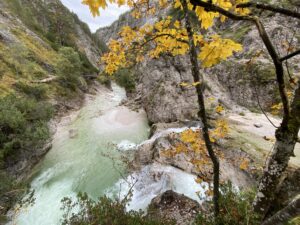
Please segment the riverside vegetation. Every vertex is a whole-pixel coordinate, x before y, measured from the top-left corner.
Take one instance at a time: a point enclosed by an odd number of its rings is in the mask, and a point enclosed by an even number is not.
[[[1,218],[11,204],[25,191],[26,180],[22,178],[45,153],[45,145],[52,135],[48,124],[51,119],[65,107],[63,102],[81,95],[87,88],[88,79],[83,76],[98,73],[97,65],[91,60],[98,57],[101,46],[100,41],[96,41],[86,24],[82,23],[75,14],[70,13],[59,1],[51,1],[47,4],[40,1],[32,1],[0,1],[0,69],[0,105],[0,192]],[[80,38],[86,40],[88,46],[95,50],[87,56],[85,47],[79,43]]]

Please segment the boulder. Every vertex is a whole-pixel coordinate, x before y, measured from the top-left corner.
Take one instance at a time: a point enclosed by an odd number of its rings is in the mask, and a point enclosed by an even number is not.
[[[193,222],[201,210],[201,207],[199,203],[185,196],[186,195],[179,194],[171,190],[169,190],[153,198],[148,208],[148,216],[152,218],[161,218],[172,221],[175,220],[177,225],[188,225],[193,224]]]

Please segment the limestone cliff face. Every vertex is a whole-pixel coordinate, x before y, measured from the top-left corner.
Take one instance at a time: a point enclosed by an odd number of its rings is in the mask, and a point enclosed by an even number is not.
[[[98,29],[96,32],[97,36],[102,38],[105,43],[106,41],[106,43],[111,39],[113,39],[117,37],[118,33],[123,26],[127,26],[136,27],[140,26],[146,23],[147,22],[147,18],[143,18],[139,20],[137,20],[132,17],[130,12],[126,12],[120,16],[118,20],[112,23],[112,25],[102,28]]]
[[[192,82],[192,78],[189,69],[189,60],[185,57],[178,57],[174,58],[164,57],[159,60],[148,60],[140,65],[138,68],[139,83],[137,87],[137,92],[141,97],[143,106],[147,113],[149,121],[153,123],[162,122],[167,122],[182,121],[186,119],[192,120],[196,118],[198,110],[197,105],[197,98],[195,94],[194,88],[184,88],[179,84],[182,82]]]
[[[204,34],[215,30],[223,37],[229,38],[243,44],[244,51],[219,64],[212,68],[200,70],[204,75],[206,86],[205,96],[207,100],[211,97],[216,99],[213,104],[207,101],[208,110],[211,110],[214,105],[220,103],[229,109],[235,111],[240,111],[245,107],[252,110],[258,109],[258,97],[262,106],[267,110],[274,104],[279,102],[279,95],[276,86],[276,80],[274,67],[270,58],[253,24],[242,22],[238,23],[228,20],[223,24],[216,23],[216,26],[207,31],[203,31]],[[193,88],[183,88],[178,85],[182,82],[191,82],[190,64],[188,56],[184,56],[173,58],[167,56],[163,56],[158,59],[149,59],[137,66],[137,94],[142,100],[142,104],[146,111],[150,122],[168,122],[196,118],[197,110],[196,94]],[[291,43],[291,46],[296,46],[300,44],[299,29],[299,21],[291,19],[287,19],[276,14],[266,14],[263,20],[268,33],[277,49],[282,55],[286,55],[286,43]],[[127,25],[133,27],[147,23],[151,23],[157,19],[157,16],[153,18],[144,18],[138,21],[133,20],[128,12],[117,21],[109,27],[100,29],[97,34],[105,37],[104,40],[108,42],[112,38],[116,38],[118,32],[122,26]],[[299,70],[299,65],[295,59],[288,65],[291,76],[295,76]],[[159,17],[168,14],[167,10]]]

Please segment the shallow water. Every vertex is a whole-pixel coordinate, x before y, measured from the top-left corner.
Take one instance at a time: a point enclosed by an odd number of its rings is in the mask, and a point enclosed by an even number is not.
[[[103,153],[108,153],[112,155],[119,154],[112,143],[117,144],[126,141],[137,144],[144,140],[148,137],[149,130],[145,113],[139,113],[133,112],[124,107],[118,106],[121,100],[125,98],[125,91],[114,84],[112,92],[106,90],[102,90],[95,96],[90,96],[85,105],[80,111],[72,113],[70,116],[64,118],[59,125],[53,141],[53,147],[35,170],[35,175],[30,186],[35,190],[35,204],[31,207],[23,208],[12,223],[23,225],[53,225],[60,224],[60,220],[62,213],[60,209],[61,205],[61,198],[68,196],[76,196],[78,192],[87,192],[91,197],[96,198],[103,194],[107,189],[111,187],[120,179],[120,175],[114,168],[111,160],[104,156]]]

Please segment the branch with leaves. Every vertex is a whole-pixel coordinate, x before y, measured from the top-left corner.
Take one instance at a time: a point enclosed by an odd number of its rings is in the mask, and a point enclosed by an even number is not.
[[[284,8],[263,3],[258,3],[251,1],[252,2],[247,2],[238,4],[236,7],[239,8],[253,8],[265,10],[277,13],[279,13],[286,16],[291,17],[297,18],[300,19],[300,13],[296,12],[298,11],[291,10]]]

